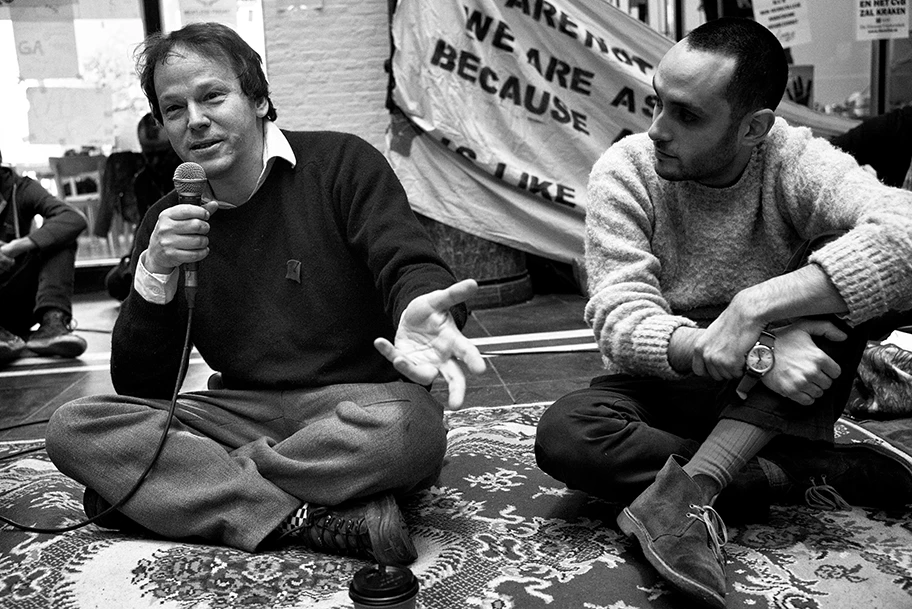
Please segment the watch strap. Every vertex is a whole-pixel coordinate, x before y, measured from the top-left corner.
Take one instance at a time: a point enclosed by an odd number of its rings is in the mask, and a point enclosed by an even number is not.
[[[747,398],[747,395],[761,377],[755,373],[748,371],[741,379],[737,387],[736,391],[739,397],[743,400]]]

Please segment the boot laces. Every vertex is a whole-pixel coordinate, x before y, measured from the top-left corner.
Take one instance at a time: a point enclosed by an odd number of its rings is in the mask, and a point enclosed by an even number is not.
[[[690,504],[690,509],[696,512],[688,512],[687,516],[701,522],[706,528],[708,537],[707,542],[715,557],[718,563],[724,567],[724,556],[722,548],[728,541],[727,529],[721,517],[713,507],[708,505],[702,506],[695,504]]]
[[[844,499],[834,487],[826,483],[826,476],[821,476],[819,485],[814,477],[810,478],[810,487],[806,489],[804,495],[807,505],[812,508],[828,511],[850,510],[851,506]]]
[[[369,551],[370,547],[369,541],[365,540],[367,533],[363,526],[364,518],[344,518],[333,513],[327,508],[320,506],[304,506],[303,522],[284,529],[280,537],[294,536],[305,541],[312,549],[327,550],[341,554],[349,555]]]

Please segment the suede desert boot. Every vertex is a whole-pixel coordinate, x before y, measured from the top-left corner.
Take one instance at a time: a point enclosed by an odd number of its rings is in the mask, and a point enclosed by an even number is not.
[[[700,488],[683,470],[677,461],[682,457],[671,456],[652,484],[628,507],[622,511],[617,520],[620,529],[630,537],[636,538],[648,562],[677,590],[702,606],[725,609],[726,584],[722,546],[727,540],[725,525],[712,507],[705,505]]]

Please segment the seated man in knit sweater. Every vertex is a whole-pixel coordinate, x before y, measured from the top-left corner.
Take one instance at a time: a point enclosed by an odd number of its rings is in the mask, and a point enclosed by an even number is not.
[[[786,84],[787,65],[781,44],[764,26],[747,19],[723,18],[700,26],[666,53],[654,72],[655,106],[649,132],[630,136],[610,147],[591,171],[588,193],[586,252],[590,299],[584,314],[594,330],[607,370],[587,388],[562,397],[545,412],[539,424],[535,449],[540,468],[569,486],[612,501],[630,503],[617,518],[621,531],[637,539],[647,559],[671,585],[702,604],[723,608],[726,586],[721,549],[725,529],[713,505],[729,519],[757,517],[757,507],[790,500],[842,506],[847,502],[886,508],[912,503],[912,474],[900,462],[867,447],[834,448],[834,423],[844,408],[858,362],[874,323],[892,312],[912,308],[912,193],[883,185],[854,160],[805,128],[791,126],[773,114]]]
[[[58,469],[87,486],[84,502],[87,513],[114,527],[141,527],[168,538],[194,538],[255,552],[278,541],[302,543],[316,550],[353,555],[386,564],[407,564],[417,558],[395,498],[435,482],[447,446],[442,407],[426,388],[439,373],[448,381],[450,407],[461,406],[466,381],[458,359],[475,373],[486,367],[477,350],[459,331],[468,314],[463,303],[478,288],[473,280],[457,282],[414,217],[399,181],[379,152],[355,136],[329,132],[280,131],[258,54],[227,26],[192,24],[167,35],[153,34],[142,46],[138,66],[143,90],[179,157],[202,167],[208,180],[201,207],[180,202],[174,190],[149,209],[136,234],[133,257],[134,281],[113,331],[111,370],[117,395],[87,397],[62,406],[53,416],[47,431],[47,449]],[[218,377],[208,390],[180,393],[164,449],[137,491],[128,494],[152,459],[166,423],[172,394],[178,378],[189,324],[189,339]],[[187,292],[180,266],[197,262],[198,288]]]

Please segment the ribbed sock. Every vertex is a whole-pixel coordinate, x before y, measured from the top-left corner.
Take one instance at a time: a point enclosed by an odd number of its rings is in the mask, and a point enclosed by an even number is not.
[[[777,433],[746,422],[724,418],[719,420],[715,427],[688,463],[682,469],[689,475],[707,492],[708,498],[712,498],[732,481],[734,475],[744,467],[748,460],[755,456]]]

